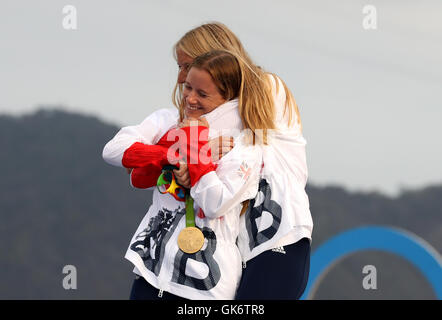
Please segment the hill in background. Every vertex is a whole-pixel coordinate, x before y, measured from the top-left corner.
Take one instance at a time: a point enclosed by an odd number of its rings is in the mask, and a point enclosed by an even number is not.
[[[129,242],[151,201],[151,192],[130,188],[125,170],[110,166],[103,161],[101,154],[105,143],[111,139],[119,129],[94,117],[57,110],[42,109],[34,113],[18,117],[0,115],[0,219],[0,299],[128,299],[133,278],[132,265],[123,258]],[[320,187],[309,184],[307,190],[314,222],[313,251],[326,240],[343,231],[368,224],[400,227],[416,234],[428,242],[441,253],[442,247],[442,186],[431,186],[423,189],[405,191],[394,199],[378,193],[351,193],[338,186]],[[397,256],[384,252],[368,251],[354,254],[337,263],[321,283],[315,296],[316,299],[434,299],[435,295],[426,280],[413,265]],[[378,273],[378,289],[369,291],[362,289],[362,267],[368,264],[375,265]],[[65,265],[73,265],[77,268],[78,286],[77,290],[65,290],[61,284],[65,275],[61,271]]]

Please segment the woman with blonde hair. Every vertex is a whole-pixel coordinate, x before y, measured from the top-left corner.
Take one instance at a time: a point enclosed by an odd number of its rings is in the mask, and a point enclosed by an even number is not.
[[[196,57],[212,50],[227,50],[239,56],[267,86],[272,95],[272,101],[267,101],[263,104],[244,104],[239,101],[239,112],[244,128],[249,128],[253,131],[257,129],[272,129],[271,140],[263,149],[264,157],[258,194],[256,198],[244,204],[241,217],[241,228],[237,243],[241,253],[244,268],[241,283],[237,292],[236,299],[298,299],[305,289],[309,275],[311,238],[313,227],[308,198],[305,189],[308,174],[305,151],[306,142],[302,134],[302,126],[298,108],[291,92],[280,78],[273,74],[265,72],[253,63],[240,41],[232,31],[223,24],[216,22],[201,25],[187,32],[174,46],[174,52],[179,68],[178,80],[173,93],[173,101],[176,106],[180,105],[184,83],[189,66]],[[179,182],[185,185],[189,183],[189,176],[184,165],[176,174]],[[227,139],[223,139],[218,151],[223,156],[228,150]]]
[[[257,109],[267,109],[272,102],[270,91],[247,64],[234,54],[224,51],[212,51],[195,58],[187,75],[178,112],[174,113],[166,109],[158,110],[144,120],[140,125],[122,128],[103,150],[103,158],[111,164],[133,169],[132,175],[148,167],[144,181],[131,179],[134,187],[151,187],[153,181],[167,180],[168,187],[179,191],[172,194],[154,189],[153,202],[131,241],[125,257],[135,265],[134,272],[140,277],[134,281],[131,299],[155,299],[158,291],[160,296],[167,295],[167,299],[185,298],[190,299],[234,299],[242,273],[241,265],[242,259],[236,242],[239,235],[241,206],[245,200],[253,199],[258,191],[259,175],[262,164],[261,139],[251,130],[244,132],[238,110],[238,102],[248,105],[252,103],[260,104]],[[210,149],[206,142],[225,128],[235,135],[235,147],[224,157],[215,163],[211,161]],[[183,154],[190,178],[190,193],[183,192],[181,202],[179,187],[173,183],[173,176],[163,170],[168,165],[183,166],[181,156]],[[258,121],[253,115],[250,122]],[[162,176],[160,170],[170,177]]]
[[[248,128],[251,132],[266,144],[257,150],[262,150],[262,160],[258,189],[238,190],[225,198],[216,193],[199,200],[202,208],[206,207],[211,216],[215,216],[230,203],[243,202],[242,206],[237,243],[243,265],[242,279],[236,294],[237,299],[298,299],[305,288],[309,269],[311,232],[313,227],[305,187],[307,176],[305,153],[305,142],[301,132],[301,124],[298,109],[292,95],[282,80],[254,65],[238,38],[222,23],[208,23],[190,30],[175,44],[174,51],[179,68],[177,84],[174,90],[173,101],[178,110],[162,109],[149,116],[140,125],[123,128],[102,153],[105,160],[112,164],[134,169],[131,174],[131,184],[137,187],[151,187],[154,180],[148,175],[166,163],[163,154],[165,146],[170,146],[164,138],[169,129],[176,126],[176,122],[182,120],[181,125],[189,124],[185,118],[186,109],[182,107],[186,88],[185,83],[189,69],[195,58],[213,50],[227,50],[247,69],[247,73],[261,84],[263,89],[257,99],[247,93],[249,86],[241,82],[244,86],[239,90],[243,97],[236,107],[227,101],[204,115],[212,129],[239,128]],[[138,261],[134,270],[138,278],[134,283],[133,292],[149,292],[144,297],[153,297],[155,289],[144,280],[150,277],[138,269],[146,265],[155,275],[164,273],[160,261],[166,251],[164,242],[173,243],[166,233],[159,232],[161,239],[149,245],[152,231],[158,231],[158,225],[166,225],[169,231],[177,220],[169,218],[182,210],[158,212],[162,219],[152,220],[153,216],[150,209],[130,244],[144,262]],[[217,145],[218,138],[209,142],[214,155],[218,152],[223,158],[215,157],[214,163],[218,165],[217,171],[223,168],[222,164],[244,149],[236,139],[234,149],[228,153],[231,147],[227,138]],[[194,166],[178,163],[179,169],[173,171],[180,185],[191,188],[192,197],[201,181],[195,183]],[[206,104],[200,100],[211,101],[212,96],[193,91],[187,111],[194,112],[205,110]],[[185,276],[179,276],[192,262],[173,273],[172,279],[197,283],[208,283],[191,277],[192,271]],[[251,170],[246,161],[235,174],[239,176],[248,176]],[[198,212],[199,224],[209,215],[203,209]],[[155,283],[155,288],[160,289],[160,295],[170,287],[161,287],[164,283]],[[216,298],[227,295],[223,292],[202,296]],[[221,78],[216,85],[219,94],[223,90]],[[158,256],[152,260],[143,260],[153,252]],[[212,203],[220,203],[224,199],[225,206],[216,208]],[[262,128],[266,134],[263,141],[258,133]],[[208,170],[202,177],[213,176],[213,171]],[[150,214],[150,227],[143,229]],[[211,279],[219,272],[211,273],[205,275]],[[250,154],[245,153],[243,159],[250,159]],[[191,102],[196,95],[200,101]],[[195,294],[185,295],[189,298],[195,298]],[[159,196],[154,193],[154,203]],[[251,190],[257,191],[253,196]]]

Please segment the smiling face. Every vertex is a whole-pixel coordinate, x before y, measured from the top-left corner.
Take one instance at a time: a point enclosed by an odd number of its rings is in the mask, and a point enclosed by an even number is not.
[[[185,103],[185,114],[187,118],[197,118],[204,114],[208,113],[227,101],[223,98],[209,73],[205,70],[193,67],[188,72],[184,86],[183,96]]]

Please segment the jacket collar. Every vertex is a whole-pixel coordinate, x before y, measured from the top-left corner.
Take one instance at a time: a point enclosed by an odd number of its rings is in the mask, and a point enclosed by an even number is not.
[[[203,117],[205,117],[209,124],[209,126],[211,126],[213,122],[223,117],[224,116],[237,112],[238,104],[238,99],[236,98],[234,99],[226,102],[208,113],[203,115]]]

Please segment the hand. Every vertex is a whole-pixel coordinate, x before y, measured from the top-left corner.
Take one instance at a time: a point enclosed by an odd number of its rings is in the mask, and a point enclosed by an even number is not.
[[[208,142],[211,149],[212,162],[218,161],[222,157],[230,151],[234,146],[234,142],[233,137],[220,136],[218,137],[213,139]]]
[[[186,127],[191,126],[202,126],[209,127],[209,125],[205,117],[201,117],[197,119],[193,118],[187,118],[183,119],[183,121],[178,124],[178,128]]]
[[[190,189],[191,187],[190,180],[190,176],[188,170],[187,164],[183,162],[180,162],[180,168],[178,169],[174,169],[173,172],[175,175],[175,177],[179,185],[183,186],[185,188]]]

